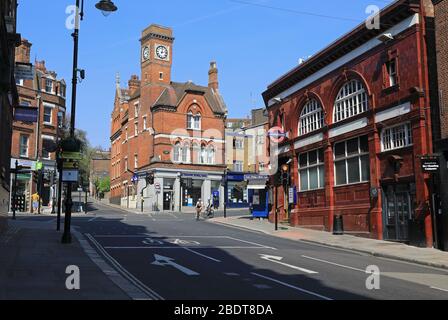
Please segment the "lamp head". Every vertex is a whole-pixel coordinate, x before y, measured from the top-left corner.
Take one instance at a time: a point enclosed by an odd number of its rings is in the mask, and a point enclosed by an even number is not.
[[[108,16],[111,13],[117,11],[118,8],[115,5],[111,0],[101,0],[94,6],[102,12],[104,16]]]

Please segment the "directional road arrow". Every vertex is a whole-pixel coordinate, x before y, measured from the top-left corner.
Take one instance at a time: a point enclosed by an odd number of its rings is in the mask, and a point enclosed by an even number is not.
[[[189,276],[199,276],[200,274],[187,268],[180,265],[174,262],[174,259],[167,257],[155,254],[154,256],[155,260],[152,264],[158,266],[170,266],[175,268],[185,274]]]

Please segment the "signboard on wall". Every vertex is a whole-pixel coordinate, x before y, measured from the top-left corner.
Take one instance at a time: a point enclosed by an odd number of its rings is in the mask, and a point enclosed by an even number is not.
[[[32,123],[36,123],[38,119],[38,108],[34,107],[26,106],[16,106],[14,109],[14,120],[16,121]]]
[[[440,161],[438,156],[425,156],[421,158],[421,161],[422,171],[428,173],[436,173],[439,171],[440,167]]]

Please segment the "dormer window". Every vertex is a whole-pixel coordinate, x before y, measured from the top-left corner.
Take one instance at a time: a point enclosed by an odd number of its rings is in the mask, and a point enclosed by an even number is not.
[[[45,90],[47,93],[51,93],[55,92],[53,90],[53,81],[50,79],[45,79]]]

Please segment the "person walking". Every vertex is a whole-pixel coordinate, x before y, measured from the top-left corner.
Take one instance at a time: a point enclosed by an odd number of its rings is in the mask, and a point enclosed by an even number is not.
[[[203,204],[201,199],[199,199],[196,205],[196,220],[199,221],[201,213],[203,209]]]

